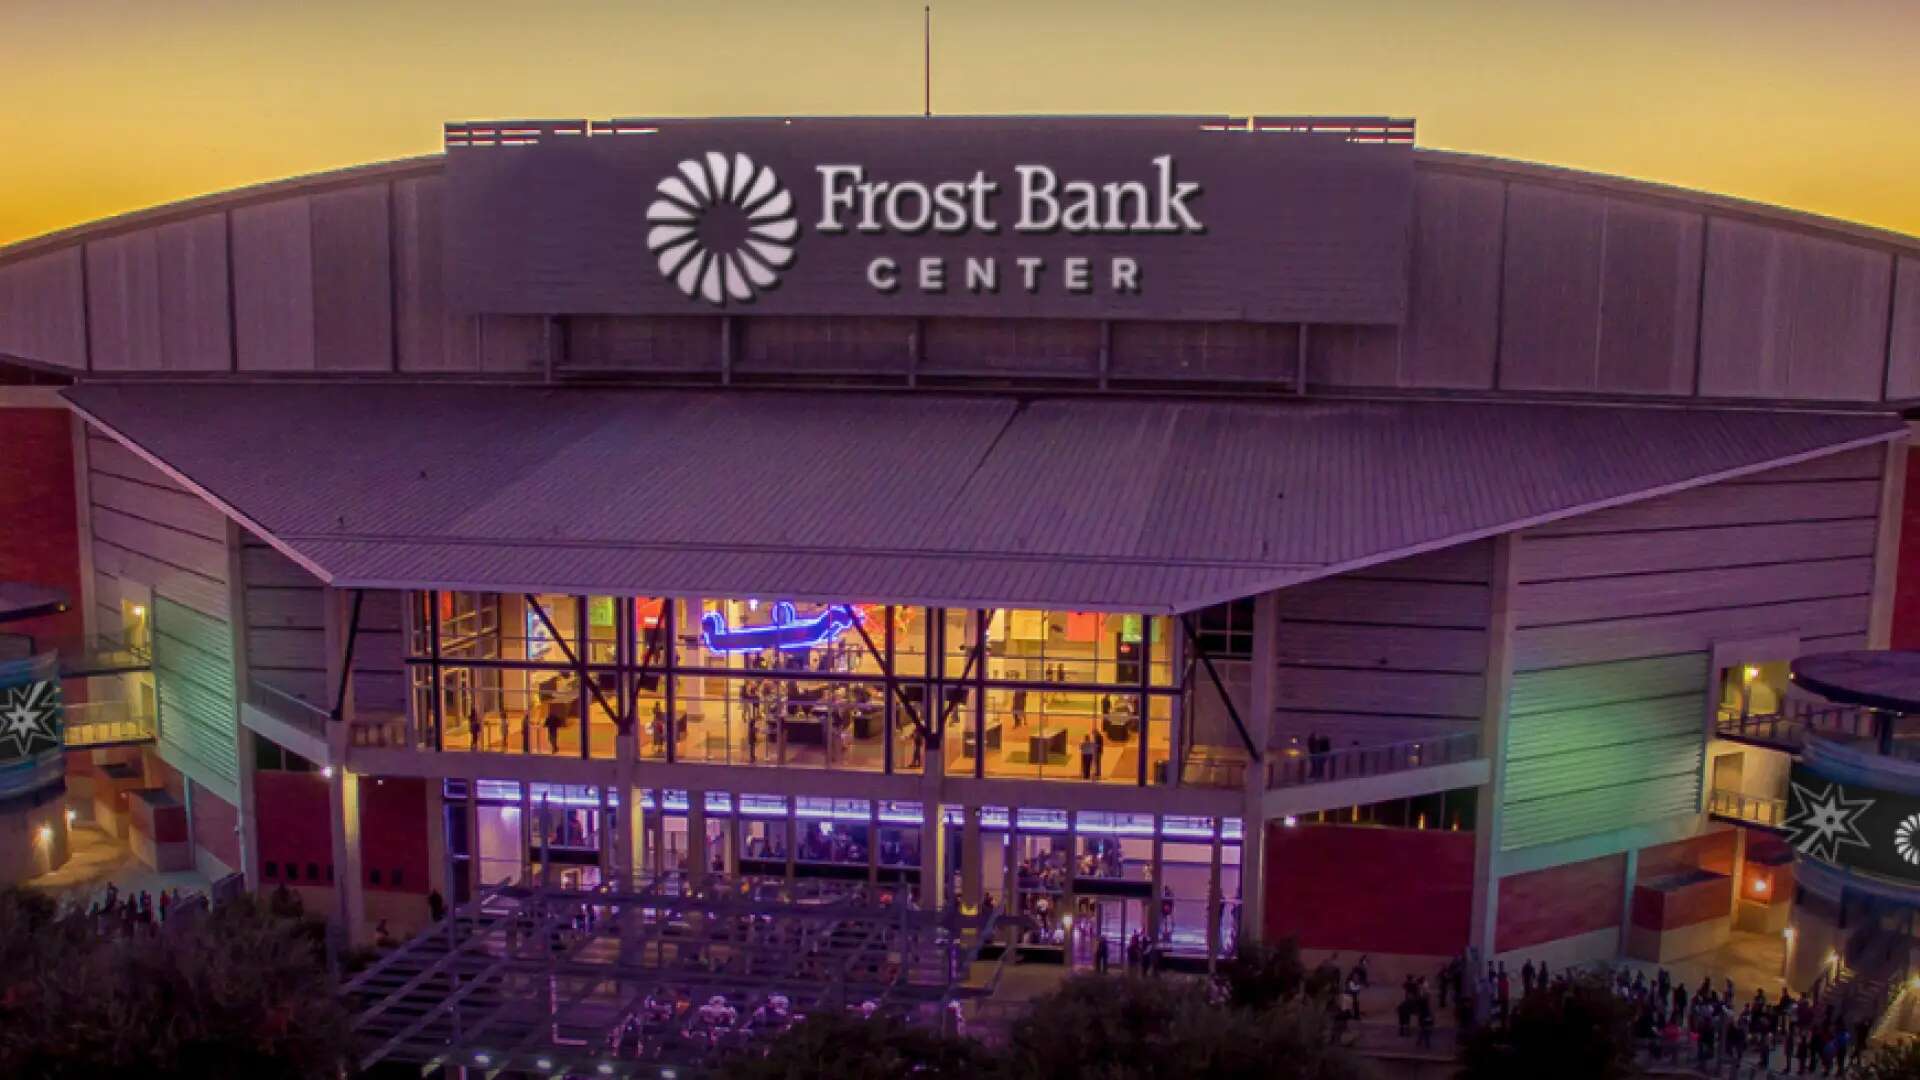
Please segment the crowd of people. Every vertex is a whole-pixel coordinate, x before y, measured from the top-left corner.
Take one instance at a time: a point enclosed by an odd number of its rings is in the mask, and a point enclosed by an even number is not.
[[[101,896],[90,903],[86,911],[89,920],[98,933],[131,936],[138,933],[154,931],[182,908],[183,902],[194,898],[184,896],[178,887],[156,893],[146,890],[122,894],[117,885],[109,883]]]
[[[1761,989],[1742,1002],[1731,979],[1716,988],[1707,977],[1691,992],[1662,969],[1652,981],[1643,973],[1616,973],[1615,992],[1635,1004],[1635,1039],[1653,1059],[1683,1064],[1690,1058],[1697,1069],[1717,1073],[1724,1065],[1728,1076],[1845,1075],[1867,1047],[1871,1026],[1868,1018],[1851,1018],[1832,1001],[1821,1002],[1815,993],[1796,997],[1784,988],[1774,1000]]]

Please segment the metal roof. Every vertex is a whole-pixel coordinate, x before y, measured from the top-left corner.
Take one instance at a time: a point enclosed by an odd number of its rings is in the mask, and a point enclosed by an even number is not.
[[[673,390],[354,384],[82,384],[61,391],[85,416],[328,581],[343,587],[433,587],[694,596],[726,595],[1148,611],[1186,610],[1319,576],[1898,436],[1902,421],[1885,415],[1556,404],[1448,402],[1268,402],[827,391]]]

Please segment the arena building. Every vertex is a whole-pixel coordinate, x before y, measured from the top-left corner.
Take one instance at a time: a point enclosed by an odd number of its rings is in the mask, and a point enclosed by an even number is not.
[[[1737,925],[1784,928],[1793,868],[1776,838],[1787,757],[1722,726],[1788,710],[1787,665],[1804,655],[1890,644],[1908,459],[1903,409],[1920,402],[1920,240],[1728,198],[1586,173],[1417,148],[1410,120],[1147,117],[635,120],[448,124],[445,154],[294,179],[154,209],[0,249],[0,357],[6,361],[4,578],[60,587],[78,600],[61,632],[133,643],[151,668],[68,678],[68,705],[118,710],[137,734],[67,754],[67,806],[124,833],[130,791],[159,790],[184,812],[187,859],[256,888],[295,888],[360,940],[425,924],[430,891],[457,901],[501,880],[839,882],[1027,914],[1063,963],[1090,964],[1094,929],[1118,943],[1143,930],[1179,961],[1203,965],[1240,935],[1297,935],[1308,947],[1418,956],[1666,958],[1714,946]]]

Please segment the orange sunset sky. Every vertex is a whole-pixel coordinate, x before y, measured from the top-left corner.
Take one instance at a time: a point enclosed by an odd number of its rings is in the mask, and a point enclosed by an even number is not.
[[[1669,181],[1920,234],[1920,136],[1910,111],[1920,99],[1920,0],[1530,0],[1268,2],[947,0],[935,4],[933,106],[942,113],[1146,112],[1387,114],[1417,117],[1421,144]],[[289,175],[437,151],[442,120],[538,116],[917,113],[921,104],[921,3],[661,1],[415,3],[404,0],[0,0],[0,96],[8,128],[0,163],[0,244],[131,209]]]

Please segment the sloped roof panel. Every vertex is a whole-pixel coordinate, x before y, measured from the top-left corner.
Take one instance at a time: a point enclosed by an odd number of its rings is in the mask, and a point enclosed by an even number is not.
[[[406,385],[400,384],[83,384],[62,391],[82,413],[338,586],[538,589],[672,595],[763,595],[963,605],[1182,610],[1513,528],[1897,436],[1902,421],[1885,415],[1556,404],[1436,402],[1255,402],[877,393]]]

